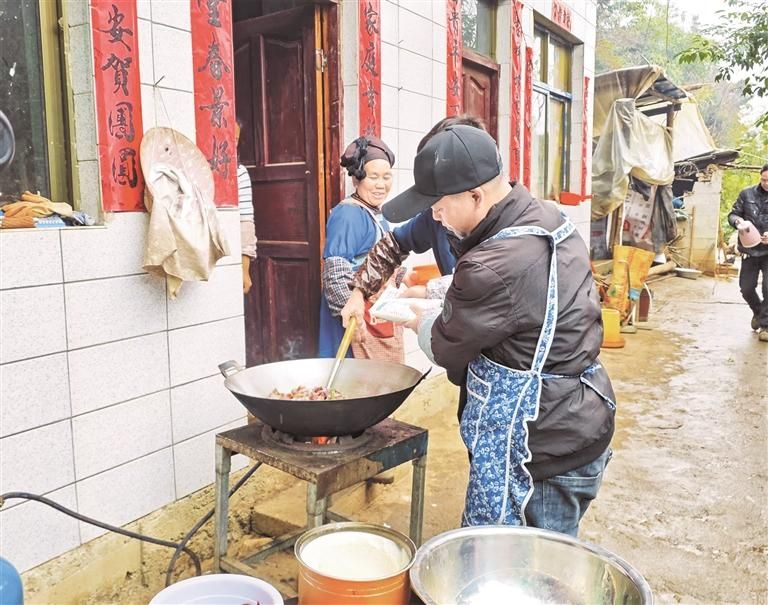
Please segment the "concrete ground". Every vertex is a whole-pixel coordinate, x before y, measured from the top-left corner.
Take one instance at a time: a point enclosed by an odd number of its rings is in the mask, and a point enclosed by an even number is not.
[[[658,603],[768,603],[768,489],[768,343],[761,343],[749,328],[750,311],[740,299],[737,282],[704,278],[694,281],[673,277],[653,283],[654,301],[649,330],[627,335],[624,349],[604,350],[602,359],[612,375],[618,401],[618,428],[613,444],[615,454],[608,468],[601,493],[582,523],[581,538],[609,549],[633,564],[648,579]],[[467,463],[455,416],[457,390],[441,376],[425,382],[395,415],[400,419],[430,429],[424,539],[458,526],[463,503]],[[256,533],[281,531],[302,524],[304,487],[283,477],[269,496],[259,487],[261,468],[232,500],[237,537],[232,550],[246,555],[264,541]],[[397,470],[395,484],[355,488],[336,500],[333,509],[352,518],[386,524],[408,533],[410,470],[405,464]],[[141,570],[77,600],[81,603],[146,603],[161,587],[168,551],[150,546],[155,555],[144,561]],[[290,552],[273,556],[259,570],[287,596],[295,596],[296,564]],[[55,579],[27,573],[38,586],[28,603],[45,602],[43,586]],[[211,554],[211,530],[207,527],[191,547],[199,552]],[[187,525],[191,526],[212,500],[210,493],[199,493],[206,505],[198,504]],[[190,574],[183,563],[179,568],[181,578]],[[178,528],[167,536],[177,539],[183,531]]]

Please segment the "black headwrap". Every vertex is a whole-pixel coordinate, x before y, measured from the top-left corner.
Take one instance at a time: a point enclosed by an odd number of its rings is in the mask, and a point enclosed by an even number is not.
[[[363,180],[366,176],[364,165],[368,162],[378,159],[384,159],[393,167],[395,160],[394,154],[391,150],[380,138],[371,135],[369,136],[362,136],[350,143],[339,160],[342,167],[346,168],[348,174],[353,177],[359,180]]]

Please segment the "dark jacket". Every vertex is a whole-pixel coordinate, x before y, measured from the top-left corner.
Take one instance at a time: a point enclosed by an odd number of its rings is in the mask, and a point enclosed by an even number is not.
[[[459,245],[460,254],[452,285],[446,296],[443,315],[433,324],[431,346],[436,362],[447,370],[448,379],[461,386],[461,407],[466,403],[466,372],[468,364],[482,352],[493,361],[514,369],[529,370],[544,318],[551,247],[547,239],[533,235],[493,241],[484,241],[508,226],[539,225],[551,231],[564,222],[556,206],[534,199],[522,185],[515,184],[511,193],[491,209],[488,215]],[[598,359],[603,334],[600,303],[593,279],[586,245],[577,232],[558,245],[558,286],[559,314],[554,338],[544,372],[575,377],[544,381],[538,419],[529,424],[529,445],[533,457],[527,467],[536,481],[572,470],[597,458],[609,445],[614,429],[614,412],[598,395],[579,380],[578,376]],[[590,379],[596,387],[614,401],[614,393],[606,371],[600,368]]]
[[[735,219],[739,217],[753,223],[760,234],[768,232],[768,192],[758,184],[741,191],[728,216],[729,223],[735,227]],[[738,248],[743,254],[756,257],[768,255],[768,245],[761,243],[754,247],[745,249],[739,240]]]
[[[435,257],[436,263],[442,275],[450,275],[453,271],[456,263],[456,259],[452,251],[447,230],[441,223],[433,218],[431,210],[429,208],[407,222],[393,229],[393,234],[403,253],[413,252],[422,253],[432,249]]]

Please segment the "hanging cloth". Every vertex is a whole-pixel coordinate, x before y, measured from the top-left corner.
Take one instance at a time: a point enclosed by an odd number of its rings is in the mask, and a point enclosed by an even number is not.
[[[143,137],[140,150],[142,170],[146,181],[145,204],[151,213],[143,266],[146,271],[166,278],[169,298],[175,299],[184,281],[207,281],[217,261],[230,253],[219,223],[217,209],[213,203],[214,184],[210,166],[202,153],[193,142],[180,133],[170,128],[152,128]]]

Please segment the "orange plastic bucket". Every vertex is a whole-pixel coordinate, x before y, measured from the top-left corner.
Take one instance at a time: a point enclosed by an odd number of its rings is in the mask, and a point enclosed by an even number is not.
[[[299,563],[298,586],[298,605],[408,605],[411,594],[408,572],[415,558],[416,547],[408,537],[387,527],[365,523],[350,522],[329,524],[306,531],[295,544],[295,554]]]

